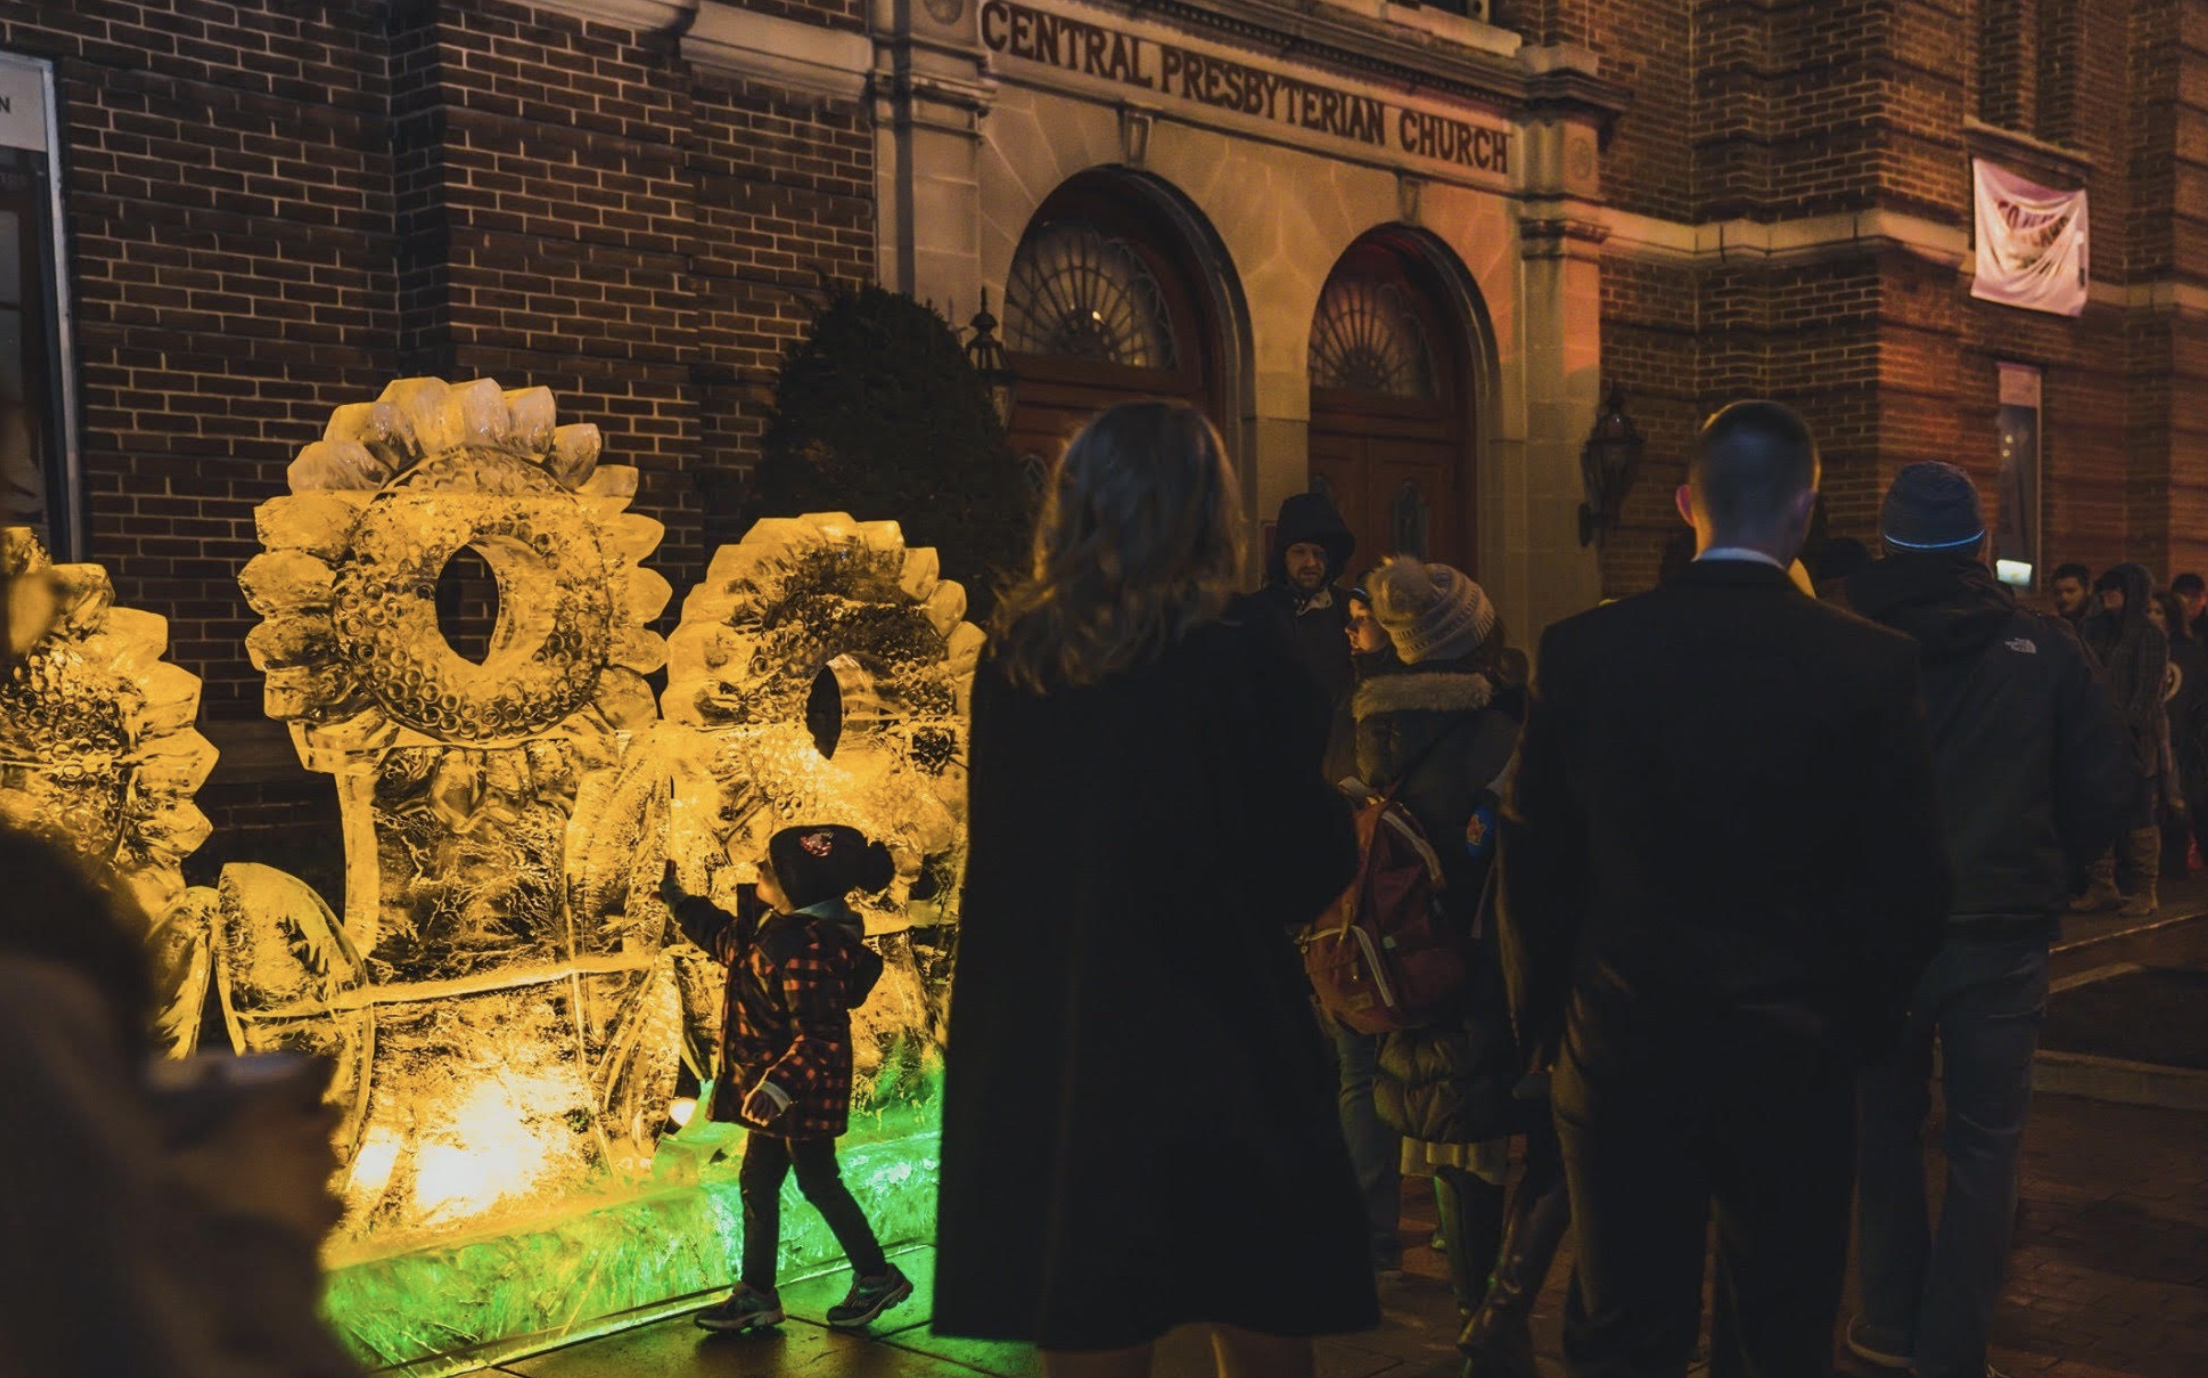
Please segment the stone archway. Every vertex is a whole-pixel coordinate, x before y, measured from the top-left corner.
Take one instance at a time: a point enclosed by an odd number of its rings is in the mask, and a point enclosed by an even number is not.
[[[1005,286],[1004,339],[1018,385],[1011,430],[1016,452],[1039,470],[1088,417],[1117,402],[1139,398],[1167,398],[1194,403],[1224,429],[1232,429],[1226,326],[1215,285],[1226,270],[1171,212],[1163,191],[1130,174],[1099,168],[1075,175],[1057,188],[1034,212],[1015,252]]]
[[[1326,281],[1313,316],[1308,355],[1310,386],[1309,457],[1312,488],[1329,494],[1358,538],[1358,567],[1369,567],[1391,552],[1410,554],[1478,571],[1477,450],[1480,363],[1466,320],[1461,275],[1449,275],[1442,250],[1402,227],[1382,227],[1360,237],[1342,254]]]

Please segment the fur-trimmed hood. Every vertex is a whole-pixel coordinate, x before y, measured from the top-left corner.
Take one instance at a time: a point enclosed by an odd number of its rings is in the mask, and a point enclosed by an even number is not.
[[[1357,721],[1384,714],[1407,712],[1446,713],[1475,712],[1489,706],[1495,697],[1494,684],[1484,675],[1475,673],[1415,670],[1377,675],[1363,681],[1353,697],[1351,711]]]
[[[1521,694],[1461,665],[1447,669],[1417,669],[1377,676],[1361,685],[1351,700],[1358,777],[1377,788],[1389,787],[1417,764],[1420,779],[1453,796],[1460,786],[1473,792],[1487,785],[1507,763],[1522,713]],[[1443,811],[1454,812],[1459,803],[1469,813],[1469,795]],[[1424,793],[1427,785],[1414,785],[1415,792]]]

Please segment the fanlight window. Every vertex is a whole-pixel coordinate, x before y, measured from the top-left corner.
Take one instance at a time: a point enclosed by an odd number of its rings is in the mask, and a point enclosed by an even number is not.
[[[1398,286],[1353,278],[1338,278],[1327,286],[1317,307],[1310,347],[1309,370],[1312,384],[1317,387],[1421,399],[1435,396],[1431,353],[1420,321]]]
[[[1012,351],[1151,369],[1171,369],[1177,363],[1169,316],[1159,283],[1139,253],[1126,240],[1109,237],[1087,220],[1062,220],[1045,225],[1029,235],[1016,254],[1005,293],[1005,340]]]

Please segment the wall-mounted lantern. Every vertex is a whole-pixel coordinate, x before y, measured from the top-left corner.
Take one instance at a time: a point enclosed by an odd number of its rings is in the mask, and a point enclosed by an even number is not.
[[[1586,500],[1579,512],[1580,545],[1599,544],[1605,531],[1616,527],[1626,497],[1633,484],[1645,445],[1633,421],[1625,414],[1622,387],[1613,381],[1609,386],[1592,431],[1582,450],[1581,465]]]

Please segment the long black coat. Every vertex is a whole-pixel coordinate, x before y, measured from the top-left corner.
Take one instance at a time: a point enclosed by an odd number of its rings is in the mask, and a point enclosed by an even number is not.
[[[1303,675],[1267,628],[1220,623],[1198,630],[1152,665],[1094,687],[1039,696],[1015,689],[987,662],[977,678],[970,752],[971,847],[948,1044],[934,1327],[944,1333],[1086,1350],[1140,1344],[1181,1323],[1218,1322],[1285,1336],[1346,1332],[1378,1324],[1364,1220],[1336,1117],[1335,1084],[1288,928],[1313,918],[1351,879],[1356,855],[1345,803],[1320,774],[1322,722]]]
[[[1552,1048],[1570,1009],[1569,1047],[1580,1064],[1631,1059],[1653,1039],[1729,1011],[1789,1009],[1842,1055],[1876,1056],[1898,1036],[1916,980],[1942,941],[1950,892],[1914,641],[1798,594],[1784,571],[1752,562],[1700,562],[1659,590],[1562,621],[1546,633],[1506,806],[1504,940],[1522,1037]]]

